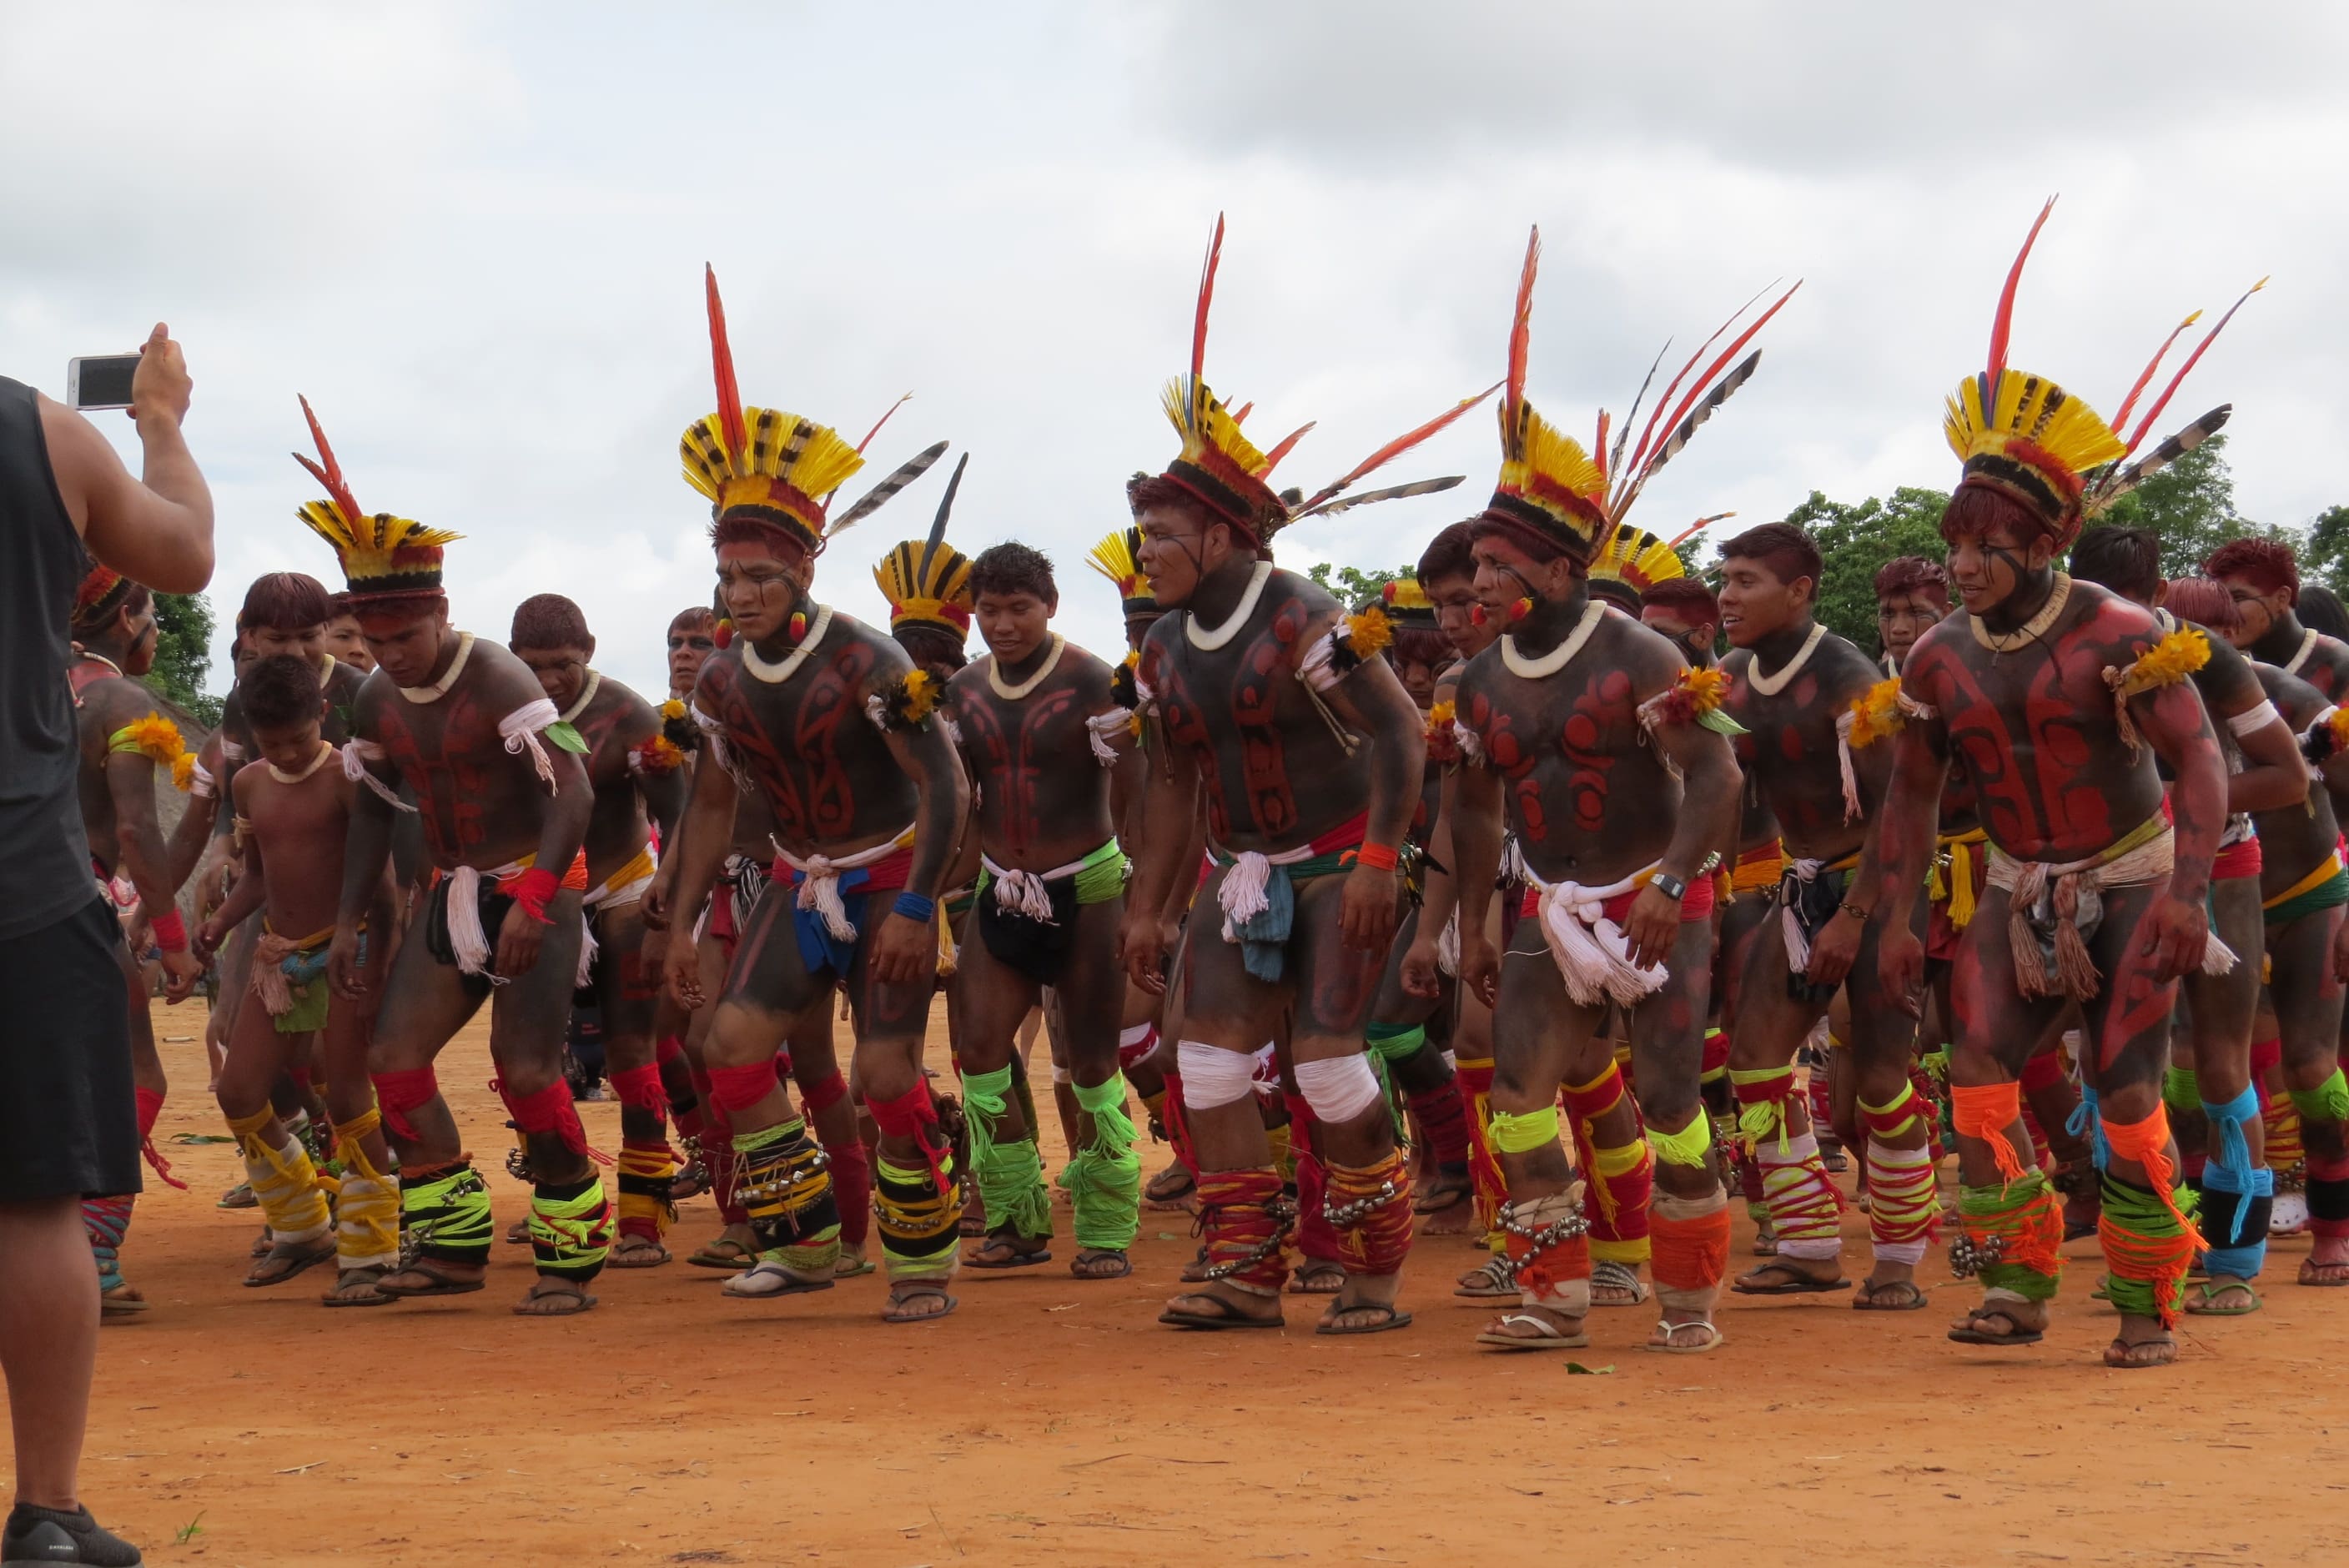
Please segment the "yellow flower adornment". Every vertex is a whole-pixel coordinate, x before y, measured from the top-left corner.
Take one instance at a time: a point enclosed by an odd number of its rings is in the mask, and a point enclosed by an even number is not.
[[[1456,720],[1456,704],[1452,701],[1438,701],[1432,706],[1428,717],[1428,725],[1431,731],[1439,728],[1448,728]]]
[[[2129,672],[2127,682],[2137,690],[2178,684],[2206,666],[2211,655],[2207,636],[2199,627],[2181,626],[2164,636],[2135,662]]]
[[[685,760],[685,753],[665,736],[657,734],[637,748],[635,758],[639,771],[648,774],[664,774],[674,771],[682,766]]]
[[[1899,704],[1900,683],[1899,677],[1890,677],[1873,684],[1849,705],[1852,719],[1847,742],[1854,750],[1862,749],[1897,734],[1905,725],[1906,717]]]
[[[659,715],[664,721],[673,721],[684,719],[688,714],[687,705],[682,699],[671,697],[660,705]]]
[[[125,726],[109,738],[109,754],[138,753],[166,766],[173,765],[185,750],[177,725],[159,713],[151,711],[147,717]]]
[[[1680,689],[1686,693],[1692,714],[1702,715],[1714,711],[1722,706],[1729,680],[1723,670],[1710,666],[1691,666],[1683,671],[1679,682]]]
[[[1367,660],[1392,645],[1393,634],[1392,622],[1381,607],[1373,605],[1361,612],[1345,615],[1346,641],[1356,660]]]
[[[936,709],[938,699],[937,682],[926,671],[917,669],[908,672],[900,684],[895,708],[902,722],[911,726],[926,720]]]
[[[172,782],[177,790],[184,793],[191,790],[194,771],[198,759],[195,754],[182,750],[171,765]]]

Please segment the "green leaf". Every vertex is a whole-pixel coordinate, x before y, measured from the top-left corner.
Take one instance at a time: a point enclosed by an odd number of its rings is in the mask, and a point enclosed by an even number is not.
[[[1725,736],[1733,738],[1749,732],[1723,709],[1715,708],[1700,714],[1696,722],[1702,727]]]
[[[585,754],[590,748],[576,728],[570,723],[559,720],[544,727],[543,733],[548,740],[563,750],[575,754]]]
[[[1617,1368],[1613,1364],[1594,1367],[1577,1361],[1570,1360],[1566,1363],[1567,1372],[1571,1376],[1605,1376],[1613,1374]]]

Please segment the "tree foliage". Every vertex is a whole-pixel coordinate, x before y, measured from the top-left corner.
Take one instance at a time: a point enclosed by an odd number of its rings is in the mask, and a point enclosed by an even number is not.
[[[1394,571],[1363,571],[1351,566],[1336,566],[1327,562],[1315,564],[1305,573],[1308,579],[1351,609],[1381,596],[1387,583],[1400,580],[1415,578],[1416,562],[1407,563]]]
[[[1823,577],[1816,594],[1816,616],[1832,631],[1868,651],[1877,647],[1877,609],[1873,585],[1874,575],[1888,561],[1909,554],[1941,560],[1947,552],[1937,530],[1948,492],[1916,487],[1901,487],[1888,500],[1872,497],[1857,504],[1838,503],[1816,491],[1784,519],[1810,531],[1824,558]]]
[[[2275,539],[2305,552],[2308,541],[2300,530],[2256,524],[2237,512],[2230,470],[2225,459],[2225,434],[2216,435],[2113,505],[2097,521],[2097,525],[2147,528],[2161,537],[2163,574],[2173,577],[2197,573],[2210,553],[2226,542],[2248,535]],[[2325,575],[2303,558],[2303,573],[2313,578]]]
[[[210,644],[214,627],[214,614],[204,593],[185,595],[157,593],[155,597],[158,639],[155,661],[146,681],[160,695],[176,704],[209,729],[218,725],[222,701],[203,689],[210,661]]]

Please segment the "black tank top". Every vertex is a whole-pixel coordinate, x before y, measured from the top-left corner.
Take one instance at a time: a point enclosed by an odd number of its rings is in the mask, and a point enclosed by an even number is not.
[[[73,596],[90,562],[55,483],[34,390],[22,383],[0,376],[0,940],[53,924],[96,897],[77,795],[78,734],[67,678]]]

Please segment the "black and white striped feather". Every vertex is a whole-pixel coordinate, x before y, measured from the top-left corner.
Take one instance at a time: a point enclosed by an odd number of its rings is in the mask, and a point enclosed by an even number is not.
[[[2231,403],[2213,408],[2164,440],[2152,451],[2119,471],[2097,481],[2085,511],[2089,517],[2096,516],[2153,476],[2188,454],[2224,427],[2231,414]]]
[[[868,517],[928,469],[947,449],[949,442],[941,441],[916,454],[868,491],[825,530],[825,537],[829,539]]]

